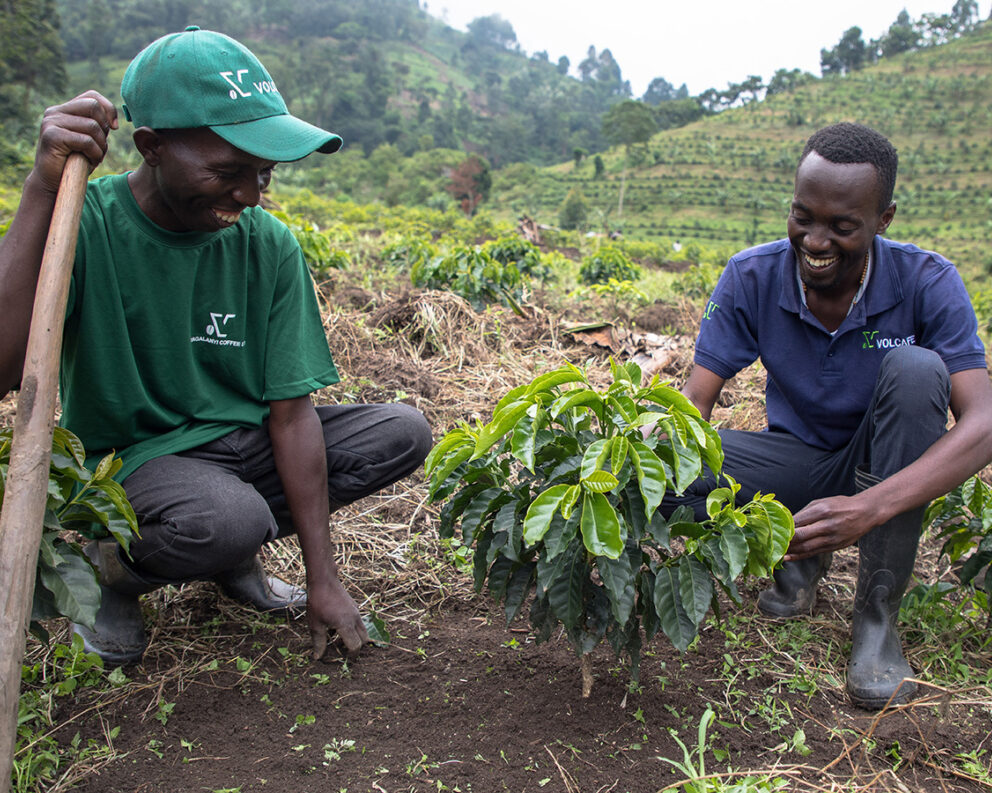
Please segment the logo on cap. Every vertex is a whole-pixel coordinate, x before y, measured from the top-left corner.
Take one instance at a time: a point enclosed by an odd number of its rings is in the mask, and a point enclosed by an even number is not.
[[[245,92],[242,88],[244,75],[248,73],[249,69],[239,69],[235,71],[225,71],[219,72],[220,76],[232,87],[229,93],[231,99],[236,101],[239,97],[244,98],[252,96],[252,91]],[[251,83],[257,93],[279,93],[274,81],[268,80]]]

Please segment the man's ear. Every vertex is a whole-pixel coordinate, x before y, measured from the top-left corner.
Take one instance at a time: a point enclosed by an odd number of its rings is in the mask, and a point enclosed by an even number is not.
[[[876,234],[882,235],[891,223],[896,213],[897,206],[895,202],[892,202],[885,210],[879,218]]]
[[[163,138],[156,131],[148,126],[136,128],[132,136],[135,146],[141,155],[145,163],[151,167],[155,167],[161,162],[161,150],[164,144]]]

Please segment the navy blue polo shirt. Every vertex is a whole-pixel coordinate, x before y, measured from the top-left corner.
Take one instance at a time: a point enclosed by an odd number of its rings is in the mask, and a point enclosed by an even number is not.
[[[884,354],[898,346],[914,343],[939,353],[950,374],[969,369],[986,368],[984,347],[977,334],[977,320],[958,270],[941,255],[876,236],[873,243],[871,270],[865,293],[832,336],[801,301],[794,250],[787,239],[744,250],[730,259],[705,310],[695,350],[695,362],[726,380],[759,358],[767,372],[766,407],[769,430],[789,432],[810,446],[827,450],[840,449],[851,439],[868,408]]]

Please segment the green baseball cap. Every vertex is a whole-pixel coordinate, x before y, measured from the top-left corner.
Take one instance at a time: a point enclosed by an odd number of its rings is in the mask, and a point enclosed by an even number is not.
[[[237,148],[262,159],[280,162],[299,160],[315,151],[333,153],[343,145],[340,137],[292,116],[267,70],[245,46],[225,35],[190,25],[183,32],[166,35],[151,43],[136,56],[126,70],[121,87],[125,115],[136,127],[145,126],[155,129],[179,129],[207,127]]]

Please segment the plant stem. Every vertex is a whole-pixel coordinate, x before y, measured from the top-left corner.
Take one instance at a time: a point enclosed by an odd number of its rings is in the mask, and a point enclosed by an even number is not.
[[[589,698],[594,680],[592,672],[591,657],[589,652],[581,656],[580,664],[582,677],[582,698]]]

